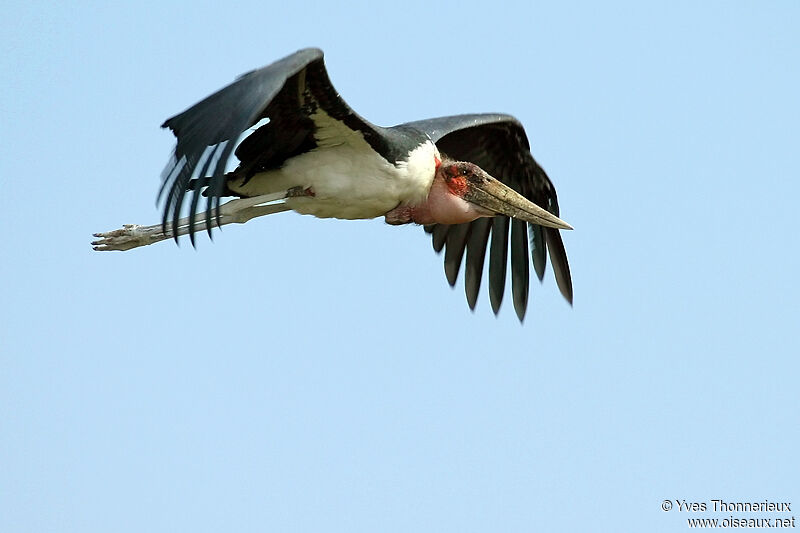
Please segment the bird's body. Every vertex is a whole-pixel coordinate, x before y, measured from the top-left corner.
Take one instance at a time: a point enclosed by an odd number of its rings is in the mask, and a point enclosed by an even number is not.
[[[227,188],[240,195],[249,197],[270,194],[296,187],[313,190],[314,196],[303,196],[288,198],[285,205],[296,212],[322,218],[365,219],[380,217],[400,205],[417,205],[425,202],[433,181],[439,155],[434,143],[428,140],[414,147],[399,161],[389,161],[371,148],[360,133],[348,130],[345,135],[328,136],[337,125],[326,125],[332,120],[313,119],[326,126],[317,129],[318,146],[314,150],[286,159],[280,167],[257,173],[249,178],[238,176],[226,180]]]
[[[494,311],[498,312],[505,284],[510,235],[512,290],[516,312],[522,320],[527,304],[529,269],[528,248],[537,276],[542,280],[548,249],[560,290],[571,303],[572,291],[568,264],[558,229],[572,229],[558,218],[558,204],[552,183],[531,155],[522,124],[507,114],[462,115],[418,121],[387,128],[372,125],[354,112],[339,96],[329,81],[320,49],[304,49],[247,75],[164,123],[178,137],[174,156],[165,171],[161,193],[165,199],[162,227],[127,226],[121,230],[96,235],[105,238],[94,243],[99,250],[127,249],[186,233],[194,240],[194,231],[288,210],[323,218],[358,219],[384,217],[388,224],[424,224],[437,251],[445,250],[445,270],[449,283],[454,284],[462,261],[466,264],[465,284],[469,305],[474,308],[487,249],[489,254],[489,291]],[[235,170],[226,172],[226,165],[232,153],[240,160]],[[206,197],[206,213],[195,215],[202,197]],[[220,206],[220,198],[234,195],[240,198]],[[236,140],[250,129],[239,145]],[[188,206],[188,216],[180,218]]]

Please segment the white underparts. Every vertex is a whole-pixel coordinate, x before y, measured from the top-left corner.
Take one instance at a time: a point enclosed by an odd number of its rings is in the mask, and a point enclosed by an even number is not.
[[[287,207],[301,214],[308,214],[323,218],[364,219],[379,217],[400,205],[416,205],[426,201],[435,173],[435,160],[439,155],[435,145],[429,141],[410,152],[407,160],[392,165],[371,148],[360,132],[352,130],[320,110],[311,117],[318,127],[316,135],[318,147],[311,151],[287,160],[281,168],[254,175],[247,183],[230,181],[227,186],[235,192],[247,196],[257,196],[285,191],[294,187],[311,188],[314,192],[314,197],[295,197],[286,199]]]

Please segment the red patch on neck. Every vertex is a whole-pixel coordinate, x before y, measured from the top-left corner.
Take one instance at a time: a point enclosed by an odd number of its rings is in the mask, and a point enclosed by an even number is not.
[[[439,170],[438,169],[440,166],[442,162],[440,158],[436,156],[434,156],[435,165],[435,169]]]

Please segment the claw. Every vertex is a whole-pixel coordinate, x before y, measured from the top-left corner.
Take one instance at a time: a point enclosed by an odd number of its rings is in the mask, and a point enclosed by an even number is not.
[[[122,251],[149,244],[162,240],[157,237],[156,233],[160,231],[160,226],[151,226],[145,227],[134,224],[125,224],[122,228],[106,232],[93,233],[93,236],[101,238],[91,243],[95,251]]]

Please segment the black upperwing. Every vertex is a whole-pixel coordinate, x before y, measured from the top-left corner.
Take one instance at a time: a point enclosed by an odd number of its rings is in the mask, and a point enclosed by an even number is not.
[[[492,236],[489,254],[489,293],[493,312],[498,313],[504,293],[508,255],[509,221],[510,223],[512,292],[515,311],[522,322],[526,311],[529,290],[528,241],[531,247],[531,257],[536,275],[542,281],[546,265],[546,252],[548,248],[558,286],[562,294],[571,304],[573,296],[569,265],[559,230],[510,219],[504,215],[491,218],[481,218],[469,223],[453,225],[436,224],[424,227],[432,236],[433,247],[438,252],[445,248],[445,273],[450,284],[454,286],[466,249],[465,278],[465,289],[469,307],[474,309],[479,291],[488,240]],[[500,114],[480,114],[445,117],[413,122],[405,125],[426,132],[436,144],[440,152],[453,159],[472,162],[541,207],[559,217],[559,209],[555,188],[544,171],[532,157],[526,134],[521,124],[512,116]]]
[[[188,215],[194,218],[201,195],[207,196],[206,218],[209,235],[211,230],[211,218],[226,190],[225,168],[239,137],[249,128],[266,118],[270,121],[257,129],[240,143],[235,153],[241,163],[235,172],[247,178],[258,172],[278,167],[288,158],[316,147],[316,126],[309,116],[319,108],[341,124],[342,131],[359,130],[369,144],[385,157],[392,156],[385,129],[374,126],[360,117],[341,99],[328,78],[321,50],[311,48],[301,50],[267,66],[244,74],[231,84],[165,122],[162,127],[171,129],[178,138],[174,153],[163,173],[163,180],[158,199],[165,198],[162,224],[179,219],[187,192],[192,191]],[[190,239],[194,242],[193,219],[190,223]]]

